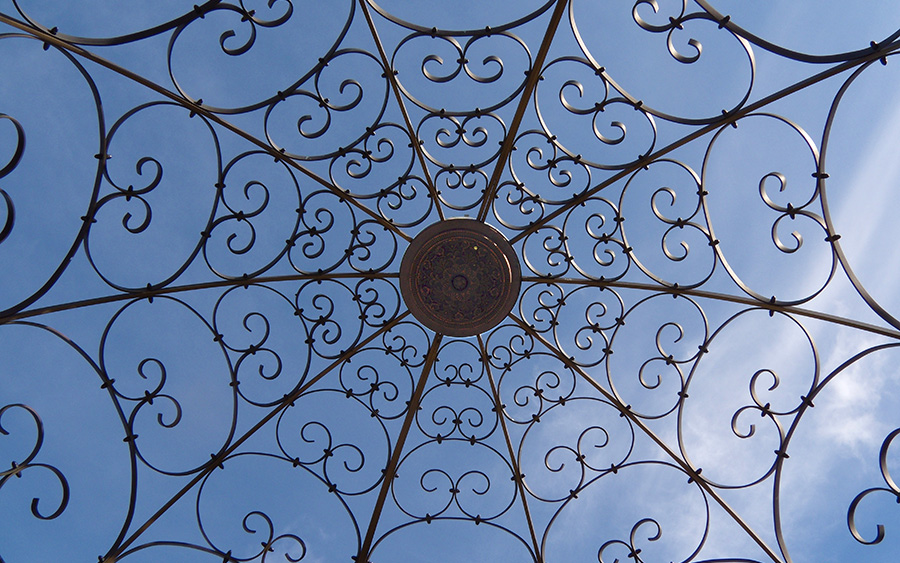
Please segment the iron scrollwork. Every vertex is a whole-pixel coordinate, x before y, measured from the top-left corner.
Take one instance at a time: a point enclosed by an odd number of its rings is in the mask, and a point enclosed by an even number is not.
[[[840,152],[841,121],[862,83],[891,62],[900,44],[900,31],[850,50],[816,55],[777,44],[705,0],[538,0],[496,8],[466,3],[446,13],[387,0],[320,3],[298,0],[208,0],[191,7],[147,6],[142,16],[115,9],[115,17],[67,5],[57,13],[27,0],[9,0],[0,12],[6,77],[0,83],[0,250],[0,452],[0,503],[12,503],[10,530],[49,532],[47,542],[26,546],[15,537],[0,547],[0,561],[60,558],[57,526],[86,526],[86,499],[102,489],[120,509],[69,557],[134,562],[169,556],[225,561],[401,560],[425,549],[443,549],[447,558],[531,561],[799,562],[818,555],[803,536],[800,478],[823,484],[846,460],[831,452],[845,445],[860,459],[877,449],[868,433],[819,435],[866,410],[889,419],[889,395],[879,392],[900,335],[891,300],[864,282],[839,210],[858,194]],[[488,224],[508,240],[521,267],[521,289],[510,314],[478,335],[457,338],[421,324],[401,293],[401,263],[411,241],[433,223],[464,217]],[[869,470],[843,473],[854,492],[821,512],[843,528],[826,540],[860,559],[890,540],[876,501],[900,499],[891,470],[897,430],[877,436],[880,477]],[[100,470],[80,447],[94,439],[108,441]],[[91,384],[54,406],[52,389],[82,385]],[[29,367],[46,352],[60,373]],[[68,449],[57,445],[60,427],[72,436]]]
[[[848,525],[853,536],[858,542],[868,545],[874,545],[882,542],[885,537],[885,528],[883,524],[877,524],[876,534],[873,539],[867,539],[857,526],[856,519],[856,514],[865,498],[875,493],[884,493],[893,494],[895,498],[900,499],[900,491],[891,474],[888,459],[889,450],[896,436],[900,434],[900,429],[895,429],[885,437],[879,452],[879,463],[880,471],[886,487],[876,487],[867,489],[859,493],[850,504],[847,517]]]
[[[69,484],[63,473],[56,467],[36,460],[43,444],[44,429],[43,424],[37,412],[27,405],[14,403],[3,406],[0,410],[0,435],[9,436],[11,432],[2,426],[2,417],[8,412],[20,411],[29,415],[35,425],[35,434],[34,445],[28,453],[17,461],[13,459],[9,460],[10,469],[0,472],[0,491],[4,485],[8,487],[15,486],[10,484],[10,478],[21,478],[24,472],[32,472],[37,469],[47,470],[57,482],[61,490],[60,498],[57,506],[50,513],[40,507],[44,505],[38,497],[33,498],[30,507],[31,512],[34,517],[43,520],[51,520],[60,516],[65,510],[68,504],[70,493]]]

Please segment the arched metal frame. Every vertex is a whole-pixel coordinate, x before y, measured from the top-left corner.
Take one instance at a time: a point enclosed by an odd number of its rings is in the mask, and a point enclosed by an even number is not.
[[[23,273],[30,255],[15,249],[3,274],[23,291],[0,302],[0,340],[13,328],[55,339],[93,376],[124,441],[124,517],[97,550],[100,562],[125,561],[160,555],[228,561],[347,559],[373,563],[424,550],[485,549],[498,537],[511,561],[595,560],[604,561],[802,561],[784,527],[783,482],[796,436],[832,383],[864,361],[900,346],[900,320],[854,275],[829,207],[826,156],[841,103],[860,75],[891,60],[900,31],[853,51],[823,56],[798,52],[759,38],[706,0],[663,2],[643,0],[617,7],[671,64],[692,69],[715,49],[692,33],[721,40],[746,86],[724,107],[703,105],[718,84],[696,82],[698,115],[644,101],[596,50],[601,38],[589,2],[556,0],[521,8],[509,23],[466,30],[403,20],[372,0],[326,6],[333,37],[321,38],[321,53],[283,53],[289,70],[276,90],[228,104],[254,84],[215,86],[215,77],[243,81],[205,60],[185,72],[182,43],[199,58],[209,39],[227,60],[265,51],[264,36],[299,25],[326,26],[296,1],[207,1],[135,32],[101,37],[66,35],[66,26],[29,13],[26,1],[12,0],[13,13],[0,13],[0,44],[22,45],[74,70],[88,91],[99,132],[95,147],[93,186],[80,185],[76,227],[45,272]],[[407,311],[399,292],[399,264],[409,242],[428,225],[462,215],[492,224],[507,236],[522,264],[522,290],[507,319],[478,337],[451,338],[422,327]],[[36,473],[45,487],[26,510],[38,527],[65,518],[77,488],[65,465],[42,447],[50,433],[65,431],[78,443],[94,430],[47,425],[54,412],[21,401],[12,386],[0,387],[0,442],[23,438],[32,445],[1,459],[0,502],[19,486],[15,478]],[[716,199],[736,192],[717,172],[718,145],[759,122],[786,132],[804,153],[805,189],[785,171],[769,167],[749,181],[769,240],[744,243],[745,208],[716,216]],[[4,106],[21,77],[5,77],[0,119],[11,144],[0,145],[0,250],[22,243],[19,193],[29,156],[49,168],[61,166],[56,153],[31,156],[29,120]],[[882,434],[879,455],[863,461],[882,476],[844,502],[843,533],[861,547],[884,542],[886,527],[856,524],[874,496],[900,499],[900,489],[891,476],[891,446],[899,429]],[[163,160],[156,129],[211,146],[207,186],[181,183],[178,164]],[[783,101],[831,87],[821,136],[779,113]],[[327,547],[273,515],[281,510],[343,523],[347,543]],[[757,58],[793,64],[800,78],[771,92],[757,92]],[[734,342],[786,335],[805,376],[769,364],[779,343],[740,351]],[[725,457],[708,451],[704,416],[721,397],[731,445]],[[868,339],[837,361],[820,357],[819,333],[840,330]],[[256,491],[272,485],[287,499],[298,491],[318,490],[317,502],[267,509]],[[862,314],[816,308],[831,290],[858,297]],[[144,61],[147,75],[129,65],[136,47],[165,62],[166,76]],[[631,499],[635,484],[664,491],[651,507]],[[168,332],[214,348],[196,354],[162,338]],[[221,426],[214,434],[203,430],[210,404],[229,411],[209,418]],[[102,470],[79,487],[104,492]],[[255,499],[244,509],[219,499],[243,494]],[[3,534],[15,534],[25,515],[4,519]],[[816,248],[819,271],[796,258]],[[231,535],[216,529],[220,516],[238,523]],[[783,278],[787,294],[768,292],[769,281]],[[768,517],[760,518],[749,497],[764,499]],[[760,248],[778,256],[771,267],[755,256]],[[216,484],[231,470],[237,486]],[[304,484],[274,480],[283,471]]]

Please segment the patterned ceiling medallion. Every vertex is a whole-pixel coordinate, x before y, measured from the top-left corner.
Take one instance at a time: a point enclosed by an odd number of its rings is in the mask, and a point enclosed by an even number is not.
[[[401,293],[412,314],[425,325],[436,332],[453,336],[472,336],[490,329],[504,319],[514,304],[519,292],[521,275],[518,260],[510,244],[499,231],[479,221],[468,219],[455,219],[436,223],[422,231],[409,246],[403,258],[400,271]]]

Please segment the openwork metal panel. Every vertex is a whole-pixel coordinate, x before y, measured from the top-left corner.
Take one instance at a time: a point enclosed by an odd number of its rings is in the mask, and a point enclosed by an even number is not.
[[[762,562],[895,561],[900,550],[898,467],[900,306],[897,296],[898,75],[900,13],[893,3],[762,2],[703,0],[445,2],[256,0],[130,3],[2,0],[0,15],[0,561],[256,561]]]

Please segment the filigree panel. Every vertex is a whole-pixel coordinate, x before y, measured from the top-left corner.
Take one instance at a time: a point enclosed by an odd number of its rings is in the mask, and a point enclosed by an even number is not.
[[[897,549],[897,351],[900,326],[896,295],[894,200],[899,12],[887,1],[866,8],[796,2],[752,10],[732,0],[542,1],[431,5],[389,1],[213,0],[123,7],[94,1],[52,7],[24,0],[2,0],[0,9],[0,293],[0,561],[358,561],[652,561],[713,562],[895,561]],[[509,241],[522,281],[510,313],[471,337],[420,322],[401,291],[401,263],[413,239],[434,224],[465,217]]]

